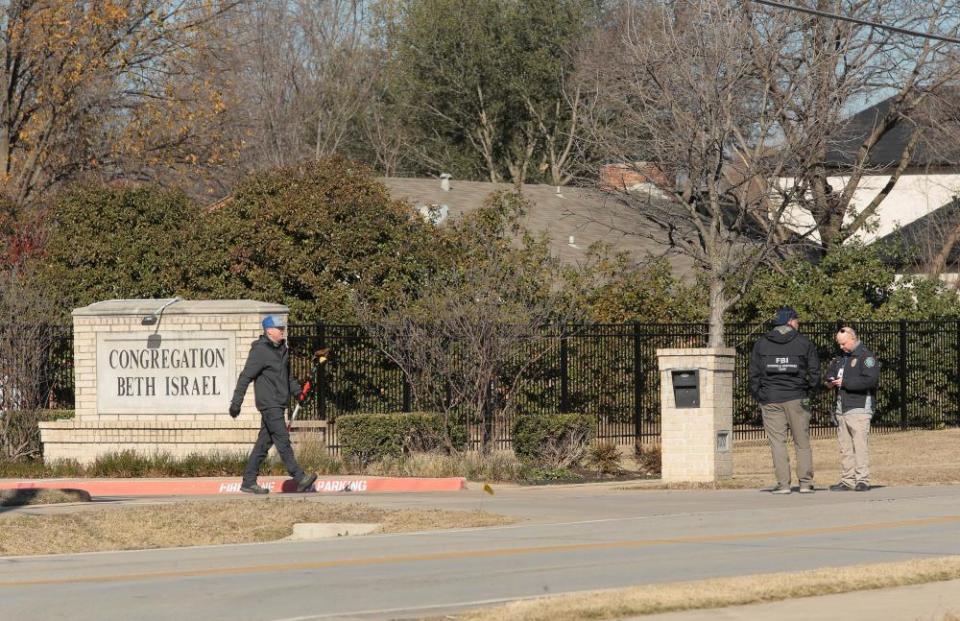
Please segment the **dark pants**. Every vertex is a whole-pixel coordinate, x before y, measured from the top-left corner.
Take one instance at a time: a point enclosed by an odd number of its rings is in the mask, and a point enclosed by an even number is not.
[[[304,473],[297,462],[292,448],[288,431],[287,431],[283,408],[274,408],[261,411],[262,422],[260,431],[256,442],[252,450],[243,475],[243,485],[247,486],[255,484],[260,466],[268,454],[271,446],[276,445],[279,454],[290,476],[296,479],[301,479]]]

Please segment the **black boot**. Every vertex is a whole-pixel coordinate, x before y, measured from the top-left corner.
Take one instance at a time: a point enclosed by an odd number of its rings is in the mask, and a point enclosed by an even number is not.
[[[240,488],[240,492],[255,494],[269,494],[269,489],[260,486],[256,483],[250,485],[242,484]]]
[[[301,492],[313,491],[313,485],[317,478],[317,474],[314,473],[310,474],[305,473],[297,482],[297,492],[303,493]]]

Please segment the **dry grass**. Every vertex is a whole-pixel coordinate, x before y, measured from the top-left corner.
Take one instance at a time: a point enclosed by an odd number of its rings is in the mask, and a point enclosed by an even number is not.
[[[916,431],[875,435],[870,436],[871,483],[883,485],[960,484],[960,453],[957,448],[960,443],[960,428],[934,431]],[[735,448],[734,460],[735,478],[754,487],[774,483],[772,460],[768,444]],[[822,484],[831,484],[839,480],[839,451],[836,438],[812,439],[815,479]],[[795,466],[795,457],[791,451],[791,467]]]
[[[871,483],[877,485],[909,485],[960,484],[960,453],[956,450],[960,442],[960,428],[934,431],[913,431],[870,435]],[[734,444],[734,479],[714,484],[670,484],[644,483],[643,488],[659,487],[672,489],[757,488],[775,484],[775,479],[769,445],[764,441],[752,441]],[[812,439],[815,479],[818,486],[826,486],[839,481],[839,449],[835,437]],[[790,443],[791,467],[795,483],[795,455]]]
[[[88,502],[92,499],[87,491],[76,489],[20,489],[16,490],[0,490],[0,506],[15,506],[57,504],[83,502]]]
[[[0,524],[0,555],[26,555],[258,542],[277,540],[291,535],[293,523],[352,522],[375,522],[383,524],[379,532],[405,532],[432,529],[491,526],[514,522],[511,518],[479,511],[471,512],[432,510],[384,510],[361,504],[337,504],[295,499],[257,499],[196,501],[150,506],[114,507],[62,515],[29,515],[4,518]]]
[[[800,572],[770,574],[664,584],[622,589],[588,592],[515,602],[502,606],[468,612],[455,617],[466,621],[570,621],[586,619],[613,619],[673,611],[712,608],[892,587],[956,579],[960,577],[960,556],[893,563],[832,568]],[[955,617],[948,615],[943,621],[952,621]]]
[[[475,481],[490,481],[494,482],[515,481],[521,478],[524,466],[512,451],[493,451],[486,453],[471,451],[452,456],[440,453],[415,453],[399,458],[385,458],[370,465],[366,470],[367,474],[378,476],[449,477],[463,477]]]

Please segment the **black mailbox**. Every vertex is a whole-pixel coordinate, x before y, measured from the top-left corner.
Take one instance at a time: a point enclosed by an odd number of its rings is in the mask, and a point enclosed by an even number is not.
[[[673,370],[672,375],[675,407],[680,408],[698,408],[700,405],[699,390],[699,373],[695,370]]]

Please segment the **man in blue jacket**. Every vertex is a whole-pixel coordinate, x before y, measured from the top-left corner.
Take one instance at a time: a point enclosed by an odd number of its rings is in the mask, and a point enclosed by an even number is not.
[[[843,353],[827,370],[826,385],[837,390],[836,410],[838,427],[837,435],[841,454],[841,480],[830,488],[831,491],[869,491],[870,483],[868,437],[871,420],[876,401],[875,391],[879,381],[880,366],[874,354],[861,342],[853,328],[843,327],[837,332],[836,341]]]
[[[750,391],[761,407],[764,426],[771,448],[777,482],[777,486],[771,491],[776,494],[790,494],[792,490],[789,456],[787,446],[788,428],[795,446],[800,493],[813,493],[813,465],[809,434],[810,412],[805,402],[811,391],[819,385],[819,359],[815,346],[803,335],[799,333],[799,317],[794,309],[785,306],[776,312],[773,328],[756,342],[752,351],[749,370]]]
[[[301,387],[289,371],[289,352],[285,341],[286,331],[286,321],[282,316],[270,315],[261,322],[265,333],[253,343],[244,368],[239,377],[229,410],[230,417],[238,417],[249,382],[254,381],[256,407],[260,411],[262,419],[260,432],[248,460],[243,476],[240,491],[257,494],[267,494],[269,490],[258,485],[257,478],[260,466],[267,456],[271,446],[276,445],[278,453],[291,477],[296,481],[298,493],[311,490],[317,474],[306,475],[297,462],[291,444],[284,413],[291,396],[299,394]]]

